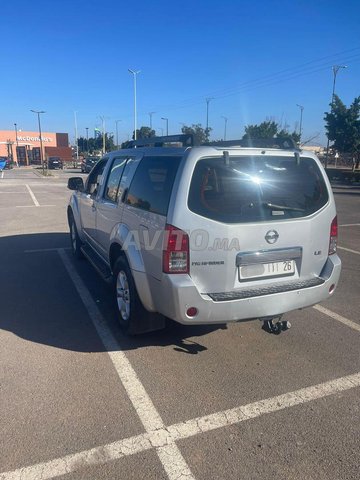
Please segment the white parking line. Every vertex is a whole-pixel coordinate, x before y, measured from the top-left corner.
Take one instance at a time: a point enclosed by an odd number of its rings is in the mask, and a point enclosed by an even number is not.
[[[343,247],[338,246],[337,248],[341,250],[342,250],[352,253],[360,255],[360,251],[358,251],[350,249]]]
[[[49,461],[7,472],[0,473],[0,480],[40,479],[44,480],[71,473],[88,466],[99,465],[141,452],[155,448],[163,464],[167,465],[172,471],[167,471],[169,478],[181,480],[192,478],[185,470],[181,475],[183,459],[174,442],[186,439],[206,432],[236,424],[282,410],[340,393],[360,386],[360,372],[354,374],[280,395],[205,416],[196,418],[125,439],[77,453],[69,455]],[[169,463],[170,458],[174,463]]]
[[[58,247],[56,248],[50,248],[38,249],[34,249],[24,250],[24,253],[35,253],[52,252],[59,252],[59,250],[69,250],[72,248],[68,247]]]
[[[360,226],[360,223],[355,223],[351,224],[342,224],[338,226],[340,227],[349,227],[356,226]]]
[[[27,184],[25,184],[26,187],[35,205],[35,206],[39,207],[40,205],[31,189],[29,185]]]
[[[320,305],[316,305],[312,307],[322,313],[330,317],[347,326],[355,330],[360,332],[360,324],[358,324],[326,308]]]
[[[73,266],[64,250],[59,249],[59,254],[70,277],[97,331],[100,338],[110,357],[120,379],[145,429],[148,433],[160,430],[166,428],[160,416],[133,368],[103,319],[101,314],[97,306],[83,282]],[[166,442],[166,446],[162,448],[161,443],[157,449],[159,458],[170,480],[176,480],[185,479],[190,480],[194,479],[192,474],[180,451],[174,442],[171,442],[171,448],[169,448],[169,442]]]
[[[56,205],[18,205],[13,207],[18,208],[27,208],[42,207],[40,208],[47,207],[56,207]],[[6,207],[9,208],[11,207]]]

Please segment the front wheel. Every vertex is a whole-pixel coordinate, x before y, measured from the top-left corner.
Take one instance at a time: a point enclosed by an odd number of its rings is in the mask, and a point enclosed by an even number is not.
[[[116,262],[113,271],[114,279],[115,301],[120,325],[124,332],[129,335],[135,335],[143,331],[148,312],[144,308],[138,295],[133,277],[131,271],[125,258],[120,257]]]
[[[76,226],[75,221],[72,215],[71,214],[70,223],[70,231],[71,247],[73,255],[78,259],[83,258],[83,255],[81,250],[81,246],[82,244],[79,236],[77,230]]]

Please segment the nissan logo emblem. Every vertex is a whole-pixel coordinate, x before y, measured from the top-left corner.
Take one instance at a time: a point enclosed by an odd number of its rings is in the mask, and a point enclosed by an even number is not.
[[[265,236],[265,240],[270,244],[273,244],[278,240],[279,236],[278,232],[275,230],[271,230],[267,232]]]

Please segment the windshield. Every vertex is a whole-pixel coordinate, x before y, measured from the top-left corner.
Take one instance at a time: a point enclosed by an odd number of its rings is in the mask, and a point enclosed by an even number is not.
[[[218,221],[228,223],[238,223],[258,221],[268,221],[303,217],[311,214],[323,207],[328,201],[328,195],[327,188],[320,170],[314,159],[301,157],[299,163],[294,156],[254,156],[229,157],[229,162],[225,161],[224,157],[206,158],[199,161],[196,165],[190,187],[188,202],[189,209],[202,216]]]

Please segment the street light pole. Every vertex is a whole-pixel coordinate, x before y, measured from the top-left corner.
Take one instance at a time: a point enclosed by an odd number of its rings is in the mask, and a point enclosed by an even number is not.
[[[122,121],[121,120],[117,120],[115,121],[116,129],[116,144],[117,150],[119,145],[118,140],[118,122]]]
[[[209,104],[211,100],[213,100],[214,97],[208,97],[207,99],[206,97],[206,102],[207,106],[206,111],[206,130],[207,136],[209,133]]]
[[[164,117],[161,117],[162,120],[166,121],[166,136],[168,136],[168,118]]]
[[[76,168],[78,164],[79,155],[78,140],[78,136],[77,119],[77,111],[74,111],[74,115],[75,129],[75,136],[76,154]],[[75,168],[75,165],[74,166]]]
[[[226,141],[227,125],[228,118],[224,116],[221,117],[223,118],[225,122],[224,131],[224,141]]]
[[[105,118],[104,116],[100,116],[100,118],[102,122],[102,132],[103,142],[102,155],[105,155],[106,151],[106,146],[105,129]]]
[[[333,111],[333,105],[335,93],[335,90],[336,78],[339,70],[347,68],[347,66],[345,65],[334,65],[333,67],[332,65],[333,77],[333,84],[332,93],[331,110],[331,114]],[[328,164],[329,144],[330,141],[328,136],[327,143],[326,153],[325,162],[325,169],[327,168]]]
[[[150,122],[150,128],[152,131],[152,115],[157,112],[149,112]]]
[[[38,118],[39,137],[40,141],[40,159],[42,166],[43,175],[45,174],[44,169],[43,151],[42,138],[41,131],[40,114],[42,114],[46,113],[45,111],[41,111],[29,110],[32,112],[37,114]]]
[[[300,109],[300,118],[299,135],[299,143],[301,142],[302,130],[302,123],[303,113],[304,107],[302,105],[296,104]]]
[[[17,129],[17,123],[14,123],[15,131],[16,151],[15,149],[16,163],[18,167],[19,165],[18,159],[17,155],[18,151],[18,146]]]
[[[86,152],[87,150],[87,155],[89,155],[89,146],[88,133],[89,127],[84,128],[86,129],[86,135],[87,143],[86,146],[87,144]]]
[[[128,68],[129,73],[133,74],[134,82],[134,140],[138,139],[137,138],[137,108],[136,89],[136,84],[137,74],[138,74],[142,71],[136,71],[129,69]]]

